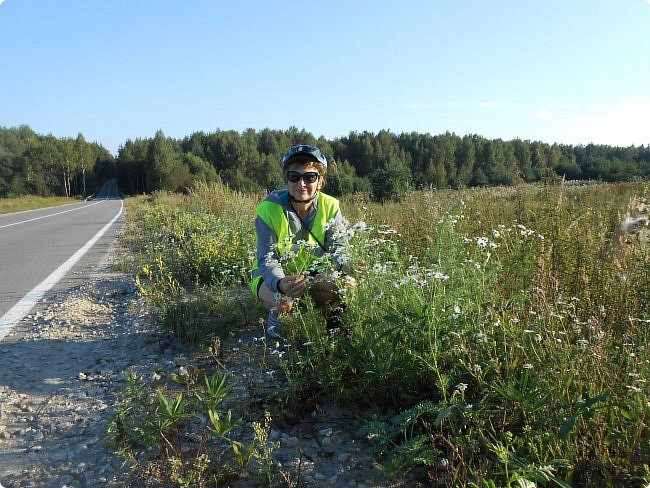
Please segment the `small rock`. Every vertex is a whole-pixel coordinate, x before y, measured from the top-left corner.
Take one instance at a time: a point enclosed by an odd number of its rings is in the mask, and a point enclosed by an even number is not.
[[[61,446],[56,446],[51,455],[51,459],[56,462],[64,462],[68,460],[69,459],[68,452]]]
[[[318,431],[318,435],[321,437],[330,437],[332,434],[333,433],[333,429],[331,428],[327,428]]]
[[[335,443],[331,437],[326,437],[322,439],[321,444],[321,448],[322,452],[328,455],[334,454],[338,450],[338,446],[336,442]]]
[[[301,452],[306,458],[312,461],[317,461],[319,457],[318,454],[318,450],[317,448],[313,446],[308,445],[302,447]]]
[[[337,461],[343,464],[347,463],[350,459],[351,458],[351,454],[344,452],[345,453],[340,453],[337,457]]]
[[[285,447],[294,448],[298,447],[300,444],[300,442],[298,438],[293,436],[283,436],[282,441],[282,443]]]

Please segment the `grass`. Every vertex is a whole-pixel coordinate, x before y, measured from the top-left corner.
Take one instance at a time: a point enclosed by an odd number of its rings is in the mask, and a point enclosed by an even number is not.
[[[622,236],[618,225],[633,197],[647,198],[648,188],[640,184],[566,186],[562,184],[415,193],[403,204],[378,205],[359,195],[342,201],[343,212],[354,224],[345,229],[350,263],[359,285],[344,296],[343,333],[326,333],[323,314],[305,297],[284,320],[291,345],[284,366],[288,387],[278,394],[281,406],[328,399],[375,411],[359,434],[376,445],[378,466],[390,475],[416,474],[433,486],[489,487],[494,486],[646,486],[650,479],[650,390],[649,317],[650,255],[638,236]],[[245,287],[253,248],[253,208],[262,196],[237,194],[221,186],[199,188],[189,197],[161,194],[131,205],[128,237],[134,253],[131,265],[145,295],[160,309],[162,323],[172,327],[178,339],[201,343],[201,336],[213,337],[218,328],[205,316],[227,310],[231,326],[261,311],[246,298],[228,299],[231,290]],[[204,297],[211,295],[223,298],[208,305]]]
[[[0,214],[31,210],[67,204],[76,202],[75,198],[59,197],[20,196],[22,197],[6,198],[0,198]]]

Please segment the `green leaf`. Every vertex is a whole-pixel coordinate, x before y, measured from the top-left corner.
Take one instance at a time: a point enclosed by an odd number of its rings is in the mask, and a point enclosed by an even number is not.
[[[250,444],[246,451],[244,444],[235,440],[231,440],[231,446],[235,455],[238,464],[241,469],[246,468],[250,462],[253,456],[254,452],[254,443]]]
[[[452,414],[457,407],[453,405],[440,410],[438,413],[435,420],[435,425],[439,426],[446,418]]]
[[[565,423],[560,430],[559,434],[562,439],[566,440],[568,437],[575,424],[576,418],[575,416],[571,416]]]
[[[632,412],[628,411],[624,409],[620,409],[620,412],[623,417],[628,420],[633,421],[635,420],[635,417]]]

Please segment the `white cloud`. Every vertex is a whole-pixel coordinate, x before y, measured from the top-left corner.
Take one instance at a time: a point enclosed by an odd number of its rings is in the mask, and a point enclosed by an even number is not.
[[[553,120],[555,117],[554,113],[549,110],[545,108],[540,108],[529,114],[532,116],[531,117],[547,121]]]
[[[596,104],[588,106],[578,120],[583,123],[583,127],[591,133],[596,141],[614,145],[638,145],[650,143],[650,134],[647,130],[650,126],[650,100],[626,99],[603,104]]]
[[[547,135],[541,139],[546,139],[573,144],[604,144],[617,146],[646,145],[650,144],[650,134],[647,130],[650,126],[650,99],[617,99],[611,101],[581,105],[568,104],[553,106],[553,119],[547,119],[543,118],[544,108],[535,112],[537,118],[550,123],[539,129]]]
[[[564,103],[560,104],[554,105],[554,108],[558,110],[576,110],[580,109],[580,105],[576,103]]]
[[[412,111],[412,130],[439,132],[450,129],[459,134],[477,133],[490,138],[518,138],[543,141],[551,144],[555,142],[575,145],[592,143],[616,146],[650,145],[650,98],[621,98],[589,103],[578,103],[567,101],[536,106],[516,105],[507,103],[470,101],[466,102],[431,102],[403,104],[400,108]],[[434,112],[436,125],[432,125],[431,118]]]
[[[490,101],[487,101],[483,102],[478,102],[477,105],[479,108],[494,109],[499,109],[504,107],[504,104],[501,102]]]
[[[502,102],[490,101],[481,101],[477,102],[471,101],[466,102],[421,102],[405,103],[399,106],[403,109],[421,110],[444,109],[462,110],[479,108],[482,109],[499,109],[504,108],[504,104]]]
[[[441,102],[433,102],[429,103],[425,102],[419,103],[421,102],[415,102],[413,103],[406,103],[401,105],[400,108],[406,109],[419,110],[426,110],[442,108],[448,108],[453,106],[453,103]]]

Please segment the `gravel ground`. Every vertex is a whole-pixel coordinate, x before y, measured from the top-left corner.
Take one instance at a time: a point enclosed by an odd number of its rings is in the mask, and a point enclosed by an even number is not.
[[[84,276],[77,277],[74,285],[48,295],[13,333],[0,342],[0,487],[88,487],[167,486],[139,479],[106,444],[106,427],[118,395],[125,387],[125,371],[132,370],[146,380],[178,372],[195,360],[190,353],[170,344],[156,327],[139,298],[137,288],[130,276],[114,270],[111,256]],[[380,486],[416,486],[412,483],[390,483],[374,468],[371,447],[354,435],[360,425],[354,412],[320,405],[312,407],[292,422],[274,423],[269,439],[280,443],[273,455],[285,476],[278,476],[278,486],[333,486],[365,488]],[[237,403],[259,402],[260,410],[264,408],[264,392],[277,387],[278,377],[272,366],[272,359],[275,346],[264,344],[261,324],[255,324],[221,344],[219,365],[231,374]],[[250,477],[231,486],[261,486],[258,478]]]
[[[136,309],[136,286],[128,276],[112,272],[107,262],[81,284],[60,292],[49,294],[45,301],[0,343],[0,355],[3,365],[0,371],[0,481],[5,487],[126,486],[124,481],[129,479],[129,469],[117,458],[112,456],[105,443],[106,425],[117,394],[124,386],[124,371],[133,365],[145,370],[154,366],[160,359],[157,349],[156,335],[146,314]]]

